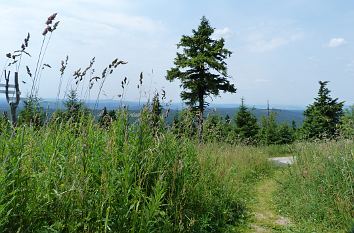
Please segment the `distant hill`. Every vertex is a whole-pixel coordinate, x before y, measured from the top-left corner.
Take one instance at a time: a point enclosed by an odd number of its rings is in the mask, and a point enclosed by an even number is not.
[[[278,123],[283,123],[285,122],[291,124],[292,121],[295,121],[296,125],[301,125],[304,119],[303,112],[303,110],[294,110],[274,109],[270,109],[271,112],[275,112],[277,116],[277,119]],[[224,117],[228,114],[232,119],[238,110],[238,108],[216,108],[211,111],[210,108],[207,114],[218,114]],[[249,110],[256,116],[258,120],[260,120],[262,116],[266,116],[269,114],[268,113],[267,109],[262,109],[254,108]]]
[[[96,108],[95,115],[97,115],[99,111],[105,107],[110,110],[119,108],[122,105],[128,106],[128,108],[132,113],[133,118],[138,115],[140,109],[145,103],[141,103],[130,101],[125,101],[121,103],[119,101],[105,100],[101,100]],[[302,124],[304,118],[303,115],[303,110],[295,110],[275,109],[271,109],[271,111],[277,113],[277,122],[285,122],[290,123],[294,120],[298,126]],[[216,114],[220,115],[224,118],[228,114],[232,119],[239,108],[234,105],[222,105],[214,104],[212,108],[208,108],[206,111],[206,115],[211,114]],[[168,122],[172,122],[174,117],[184,106],[180,103],[169,104],[170,113],[167,119]],[[57,108],[57,104],[55,100],[46,100],[41,101],[41,106],[47,111],[51,114]],[[250,108],[253,114],[259,119],[263,116],[267,116],[267,110],[260,108]],[[9,111],[8,105],[5,99],[0,99],[0,112]],[[85,103],[88,108],[94,109],[96,102],[94,101],[89,101]],[[58,108],[64,108],[62,101],[58,106]],[[21,102],[19,106],[20,111],[23,107],[23,102]]]

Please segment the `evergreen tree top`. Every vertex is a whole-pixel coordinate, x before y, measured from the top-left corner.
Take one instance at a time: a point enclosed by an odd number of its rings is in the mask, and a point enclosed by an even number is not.
[[[323,115],[332,116],[337,114],[341,115],[344,102],[338,102],[338,98],[333,99],[330,95],[330,91],[326,85],[330,82],[328,81],[319,81],[320,87],[318,92],[318,96],[313,100],[315,100],[313,104],[309,105],[305,112],[304,111],[305,116],[309,115],[312,112],[316,111]]]
[[[319,81],[320,87],[318,93],[318,95],[315,99],[314,103],[308,106],[304,113],[305,117],[304,123],[302,128],[303,138],[331,138],[335,136],[337,132],[338,124],[340,123],[340,119],[343,114],[343,108],[344,102],[338,102],[338,98],[333,99],[330,95],[330,91],[327,87],[328,81]]]
[[[209,21],[204,17],[203,17],[197,29],[192,29],[192,36],[183,35],[177,46],[181,51],[177,52],[177,55],[174,61],[175,67],[174,67],[167,71],[167,80],[172,81],[176,79],[179,79],[184,90],[181,94],[181,97],[188,105],[193,106],[202,99],[206,97],[217,96],[220,91],[233,93],[236,92],[236,88],[228,80],[227,63],[224,61],[233,53],[224,47],[225,41],[223,38],[219,39],[213,39],[212,36],[215,30],[214,28],[210,26]],[[202,101],[203,106],[208,103]]]

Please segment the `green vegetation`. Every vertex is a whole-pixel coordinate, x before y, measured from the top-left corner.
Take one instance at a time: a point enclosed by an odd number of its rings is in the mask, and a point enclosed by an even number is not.
[[[252,143],[256,141],[256,137],[258,133],[259,127],[257,124],[257,120],[255,116],[250,112],[244,104],[244,99],[241,100],[241,105],[239,109],[239,110],[235,116],[236,133],[241,140],[250,143]]]
[[[149,125],[149,114],[143,113],[139,123],[126,127],[126,112],[119,112],[117,119],[108,130],[100,128],[92,121],[81,121],[74,125],[71,121],[50,124],[38,130],[30,126],[18,127],[16,133],[4,132],[0,135],[1,155],[0,184],[2,188],[0,198],[0,227],[2,232],[31,232],[35,231],[46,232],[109,232],[201,232],[220,231],[230,225],[235,225],[243,215],[244,207],[236,198],[238,194],[231,191],[232,187],[223,182],[212,166],[206,164],[214,164],[205,157],[203,164],[199,163],[196,148],[186,140],[177,140],[173,134],[167,132],[159,135],[153,134]]]
[[[315,98],[315,102],[309,106],[304,113],[305,117],[304,123],[302,129],[302,136],[306,139],[321,139],[332,138],[338,135],[338,126],[340,122],[340,119],[343,114],[343,102],[338,102],[338,99],[332,99],[330,95],[330,90],[326,87],[329,81],[319,81],[320,87],[318,93],[318,97]]]
[[[301,143],[294,146],[296,158],[296,163],[288,169],[284,170],[282,175],[279,176],[280,186],[278,192],[279,208],[298,223],[299,232],[348,232],[354,223],[353,209],[354,192],[353,188],[354,170],[354,145],[353,141],[341,141],[339,142],[315,143]]]
[[[165,93],[156,93],[133,119],[125,105],[109,112],[105,107],[97,119],[94,115],[105,81],[123,61],[115,59],[103,70],[100,76],[94,75],[94,57],[85,69],[79,68],[74,74],[75,87],[66,87],[65,109],[56,111],[50,118],[41,106],[37,95],[43,66],[43,59],[46,49],[41,48],[32,82],[31,92],[17,121],[10,122],[7,114],[0,115],[0,232],[285,232],[348,232],[354,223],[353,193],[354,153],[354,107],[343,112],[343,103],[330,97],[326,82],[320,82],[319,95],[305,113],[306,121],[299,129],[294,124],[277,124],[277,114],[268,110],[268,115],[259,122],[242,100],[240,111],[233,118],[229,116],[224,118],[211,112],[205,118],[206,97],[218,95],[220,91],[236,92],[234,86],[229,83],[225,60],[231,53],[224,46],[224,40],[211,40],[214,30],[204,16],[197,30],[193,30],[193,36],[183,36],[178,46],[183,48],[183,54],[178,53],[175,62],[176,67],[168,71],[168,80],[180,79],[184,88],[181,96],[190,106],[175,117],[172,124],[165,123],[170,110],[162,108],[161,102],[165,99]],[[270,162],[269,157],[295,156],[295,164],[278,168]],[[99,83],[94,112],[87,108],[85,102],[93,85]],[[47,19],[42,46],[48,33],[52,33],[59,24],[53,22],[57,14],[53,14]],[[59,104],[63,76],[69,57],[62,64],[57,100]],[[128,84],[125,77],[122,83],[121,104]],[[138,86],[141,98],[143,76],[141,72]],[[19,55],[15,52],[13,66],[25,50]],[[27,66],[28,76],[33,77]]]
[[[339,127],[340,129],[340,135],[345,138],[349,139],[353,139],[354,135],[354,105],[349,108],[351,109],[347,109],[341,119],[341,123]]]
[[[193,36],[182,36],[180,43],[176,46],[179,48],[183,47],[183,53],[178,53],[174,63],[177,66],[167,71],[167,78],[170,82],[178,78],[181,82],[181,86],[185,89],[181,92],[181,97],[189,106],[198,110],[198,136],[199,142],[202,142],[203,126],[203,116],[205,109],[208,104],[205,99],[208,97],[217,96],[219,95],[220,91],[234,93],[236,92],[236,88],[229,82],[226,63],[224,60],[231,56],[231,52],[224,47],[225,41],[223,38],[216,40],[212,39],[215,29],[211,27],[208,20],[204,17],[203,17],[197,30],[193,30]]]
[[[18,124],[21,125],[25,124],[30,125],[32,125],[36,127],[40,127],[44,125],[45,121],[45,114],[44,110],[40,105],[40,99],[36,97],[28,97],[24,102],[24,108],[19,114]]]

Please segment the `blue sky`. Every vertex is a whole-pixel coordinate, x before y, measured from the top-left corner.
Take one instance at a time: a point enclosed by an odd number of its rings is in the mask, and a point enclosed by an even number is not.
[[[52,13],[58,12],[57,19],[61,21],[57,31],[53,35],[44,60],[54,68],[43,71],[39,95],[44,98],[56,97],[59,73],[60,61],[69,55],[69,64],[65,77],[64,83],[72,79],[73,71],[88,64],[91,57],[96,57],[95,69],[99,72],[116,57],[128,61],[127,65],[121,67],[106,81],[102,98],[114,98],[121,93],[120,83],[125,76],[130,80],[125,99],[130,100],[138,100],[140,95],[136,87],[140,72],[144,72],[144,90],[141,95],[144,100],[155,90],[166,89],[168,99],[178,103],[180,90],[178,82],[171,83],[165,80],[166,70],[173,66],[173,60],[177,51],[176,45],[183,34],[190,35],[192,29],[197,27],[204,14],[216,30],[215,37],[225,37],[226,47],[234,53],[227,62],[231,79],[238,89],[236,94],[222,94],[220,98],[213,99],[215,103],[239,104],[240,98],[244,97],[249,105],[264,105],[268,99],[273,107],[285,105],[306,106],[312,102],[317,93],[319,80],[328,80],[332,95],[349,104],[354,104],[354,1],[316,0],[256,0],[252,1],[170,0],[63,0],[59,1],[19,0],[6,1],[0,0],[0,65],[6,62],[5,54],[19,48],[27,32],[31,33],[29,51],[34,57],[24,59],[22,69],[27,64],[33,69],[42,39],[41,35],[46,18]],[[22,86],[24,94],[30,88],[29,79],[25,74],[25,70],[21,70],[20,78],[28,82]],[[95,96],[96,88],[90,96]]]

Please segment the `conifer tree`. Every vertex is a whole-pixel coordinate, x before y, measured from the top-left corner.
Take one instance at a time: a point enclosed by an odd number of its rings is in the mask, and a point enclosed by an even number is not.
[[[283,123],[279,125],[277,130],[278,134],[278,139],[276,143],[277,144],[289,144],[293,142],[294,140],[295,132],[293,127],[290,127],[287,123]]]
[[[83,105],[85,104],[79,100],[77,96],[77,92],[74,90],[70,90],[70,91],[67,96],[67,100],[64,103],[66,110],[64,113],[64,118],[65,116],[66,120],[71,120],[74,122],[78,122],[82,116],[86,115],[89,113],[87,108]]]
[[[151,125],[154,129],[158,129],[157,128],[159,124],[162,111],[162,107],[160,103],[159,96],[160,95],[156,92],[152,100],[151,107]]]
[[[244,99],[242,97],[241,101],[241,105],[235,117],[236,128],[236,132],[241,139],[242,140],[252,141],[254,142],[258,133],[259,128],[258,126],[256,117],[251,113],[245,105],[244,103]]]
[[[279,138],[278,135],[278,126],[276,120],[276,115],[274,112],[270,112],[268,117],[263,116],[261,122],[261,127],[259,131],[259,139],[262,144],[266,145],[277,144]]]
[[[34,96],[27,98],[24,102],[24,108],[19,114],[19,118],[18,123],[19,125],[26,124],[36,127],[40,127],[44,125],[45,121],[45,114],[43,109],[44,108],[40,106],[40,99],[37,97],[32,97]]]
[[[211,27],[208,20],[204,17],[203,17],[197,30],[193,30],[193,36],[182,36],[181,40],[177,46],[179,48],[183,48],[182,53],[177,53],[177,56],[174,61],[175,67],[167,71],[167,80],[172,81],[178,78],[181,82],[181,86],[183,90],[180,97],[190,106],[198,111],[198,134],[199,142],[202,142],[203,120],[204,111],[208,103],[206,97],[218,96],[221,91],[235,93],[237,89],[229,81],[225,59],[231,56],[231,52],[224,47],[225,42],[223,38],[219,39],[213,39],[212,36],[215,29]]]
[[[328,81],[319,81],[320,87],[318,93],[318,97],[316,97],[314,103],[308,106],[304,113],[305,118],[302,129],[302,134],[303,138],[308,138],[312,139],[316,138],[321,139],[328,138],[332,138],[337,135],[337,131],[339,127],[340,120],[343,114],[343,102],[338,102],[338,98],[333,99],[330,95],[330,91],[327,87]]]

